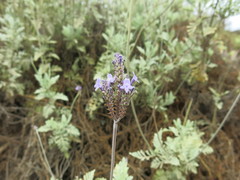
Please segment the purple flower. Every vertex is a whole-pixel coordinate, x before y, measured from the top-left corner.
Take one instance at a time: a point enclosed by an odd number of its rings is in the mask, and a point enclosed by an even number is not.
[[[107,81],[110,83],[114,83],[115,79],[115,77],[114,77],[110,74],[108,74],[107,77]]]
[[[106,85],[107,83],[107,88],[110,88],[110,84],[113,83],[114,83],[115,79],[115,77],[114,77],[110,74],[107,75]]]
[[[116,52],[113,62],[112,62],[114,66],[114,74],[107,74],[107,78],[103,80],[99,79],[97,79],[95,84],[94,86],[95,90],[96,90],[100,89],[103,95],[104,100],[111,117],[114,120],[118,120],[122,119],[125,115],[126,113],[127,107],[133,94],[136,93],[135,88],[132,83],[138,82],[138,80],[137,76],[133,73],[133,77],[131,78],[125,75],[124,70],[125,69],[124,64],[124,58],[121,54],[117,53]]]
[[[129,78],[125,78],[123,81],[123,85],[119,87],[121,88],[120,89],[126,90],[125,91],[127,94],[130,90],[134,89],[134,86],[132,86]]]
[[[78,84],[75,88],[76,91],[80,91],[82,88],[83,87],[79,85]]]
[[[139,82],[137,77],[133,71],[133,78],[131,80],[131,84],[133,84],[135,82]]]
[[[94,84],[95,91],[100,88],[101,90],[102,88],[102,80],[98,78],[96,81],[95,86]]]
[[[119,53],[115,53],[115,55],[114,55],[116,59],[115,58],[112,62],[114,65],[123,63],[123,56]]]

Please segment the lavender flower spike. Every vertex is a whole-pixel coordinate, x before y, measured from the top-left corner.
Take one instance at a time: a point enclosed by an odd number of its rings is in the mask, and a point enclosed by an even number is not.
[[[94,84],[95,91],[99,89],[99,88],[102,89],[102,80],[98,78],[96,81],[95,86]]]
[[[125,78],[123,81],[123,85],[119,87],[121,88],[120,89],[126,90],[125,91],[127,94],[130,90],[134,89],[134,86],[132,86],[129,78]]]
[[[131,84],[133,84],[135,82],[139,82],[137,77],[133,71],[133,78],[131,80]]]
[[[114,74],[107,74],[107,78],[103,80],[101,79],[97,79],[95,84],[94,86],[95,90],[96,90],[100,89],[102,93],[104,101],[111,118],[115,121],[118,121],[123,118],[126,114],[127,107],[129,104],[131,97],[136,93],[135,89],[134,82],[138,82],[138,80],[137,76],[133,73],[133,77],[132,78],[127,76],[124,72],[124,58],[121,54],[117,53],[115,55],[115,59],[113,60],[114,70]]]
[[[95,90],[101,89],[103,95],[103,99],[105,100],[107,108],[109,112],[110,116],[114,123],[113,124],[113,130],[112,147],[111,162],[110,179],[108,180],[113,180],[113,170],[115,162],[116,141],[117,133],[118,122],[126,115],[127,106],[129,105],[131,97],[136,93],[135,88],[132,84],[137,81],[138,83],[138,79],[137,77],[133,72],[133,77],[130,81],[130,79],[124,72],[124,58],[121,54],[117,53],[116,52],[115,57],[115,58],[112,62],[114,66],[114,75],[110,74],[107,75],[107,79],[105,80],[97,79],[95,84],[94,86]]]
[[[119,53],[115,53],[115,55],[114,55],[116,59],[115,59],[111,62],[115,65],[118,65],[123,63],[124,59],[123,61],[123,56]]]

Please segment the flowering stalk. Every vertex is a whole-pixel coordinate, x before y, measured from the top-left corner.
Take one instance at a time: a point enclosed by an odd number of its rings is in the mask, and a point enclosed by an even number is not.
[[[70,112],[72,112],[74,105],[76,101],[81,94],[82,86],[78,85],[75,87],[76,92],[77,91],[78,92],[74,98],[70,108]]]
[[[120,120],[120,119],[116,121],[114,119],[113,125],[113,129],[112,142],[112,146],[111,159],[111,163],[110,176],[110,180],[112,180],[113,175],[113,171],[115,162],[115,157],[116,145],[117,131],[118,127],[118,123]]]
[[[137,77],[133,72],[133,76],[131,80],[124,73],[124,60],[122,55],[116,52],[115,57],[115,58],[112,62],[114,66],[114,75],[113,77],[111,73],[107,75],[107,80],[102,80],[98,78],[95,85],[94,86],[95,90],[96,90],[100,89],[103,95],[103,97],[105,101],[105,106],[107,107],[110,116],[113,121],[113,127],[112,148],[111,161],[110,180],[112,180],[113,176],[113,169],[115,162],[115,156],[116,142],[117,132],[118,122],[125,116],[127,108],[130,102],[130,100],[133,94],[136,93],[135,87],[133,86],[135,82],[139,82]]]

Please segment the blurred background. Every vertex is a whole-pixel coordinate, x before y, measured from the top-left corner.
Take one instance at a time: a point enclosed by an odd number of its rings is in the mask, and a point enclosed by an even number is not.
[[[205,144],[216,131],[239,93],[240,69],[240,0],[124,0],[25,0],[1,0],[0,7],[0,180],[43,180],[50,179],[53,173],[57,179],[69,180],[95,169],[95,177],[108,177],[110,165],[112,122],[104,105],[101,93],[95,92],[93,87],[97,78],[105,78],[108,73],[113,72],[112,61],[116,52],[121,53],[125,59],[126,72],[131,76],[133,71],[138,77],[137,93],[133,97],[125,118],[120,121],[117,143],[116,163],[124,157],[128,158],[129,174],[136,179],[155,179],[234,180],[240,179],[240,139],[239,103],[236,104],[227,121],[209,145],[214,149],[212,154],[196,156],[197,172],[191,171],[191,167],[183,171],[179,171],[181,175],[161,174],[160,171],[168,172],[173,166],[166,163],[161,169],[151,168],[151,160],[141,161],[129,155],[129,152],[149,149],[148,145],[152,146],[154,134],[162,128],[166,128],[173,125],[173,119],[191,119],[204,135],[200,136]],[[163,139],[175,136],[171,133],[165,133]],[[184,144],[178,143],[185,149]],[[46,161],[47,156],[49,166]]]

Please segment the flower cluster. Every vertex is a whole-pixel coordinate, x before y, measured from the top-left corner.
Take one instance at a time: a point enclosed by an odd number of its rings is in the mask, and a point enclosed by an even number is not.
[[[115,58],[112,62],[114,66],[114,77],[112,74],[108,74],[106,80],[103,80],[98,78],[94,86],[95,90],[96,90],[100,89],[103,94],[103,97],[106,103],[107,108],[109,111],[110,115],[113,120],[119,120],[123,118],[125,116],[127,107],[129,105],[130,99],[132,96],[136,91],[134,86],[133,86],[135,82],[139,82],[137,77],[133,72],[133,76],[132,79],[131,79],[124,74],[124,60],[122,55],[116,52],[115,57]]]

